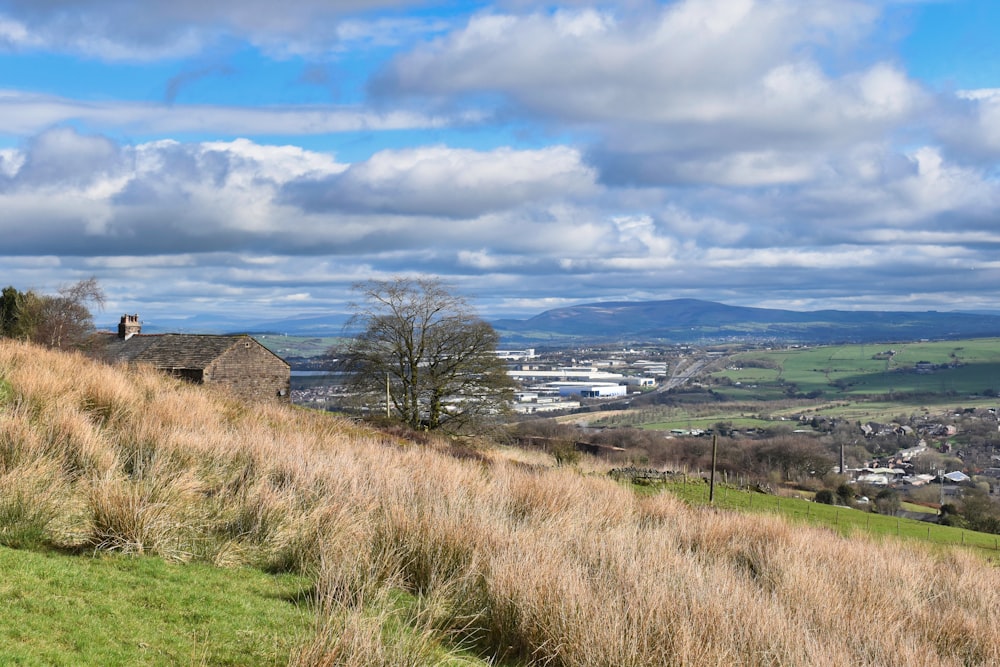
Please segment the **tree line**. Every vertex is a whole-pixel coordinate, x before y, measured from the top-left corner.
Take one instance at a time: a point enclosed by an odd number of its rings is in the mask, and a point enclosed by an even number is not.
[[[13,286],[4,287],[0,296],[0,337],[29,341],[54,349],[71,349],[81,346],[94,331],[94,325],[91,307],[103,308],[105,301],[104,292],[96,278],[92,277],[61,288],[54,294],[43,294],[30,289],[22,292]]]

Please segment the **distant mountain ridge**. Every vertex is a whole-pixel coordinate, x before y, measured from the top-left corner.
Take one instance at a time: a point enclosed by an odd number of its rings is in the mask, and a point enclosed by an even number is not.
[[[818,310],[802,311],[735,306],[695,299],[599,302],[548,310],[527,319],[502,319],[490,321],[500,334],[503,346],[591,342],[640,341],[675,343],[703,343],[727,340],[748,340],[815,343],[896,341],[1000,336],[1000,313]],[[351,335],[344,327],[349,315],[332,313],[326,316],[302,316],[270,321],[226,320],[208,316],[173,320],[162,319],[143,323],[143,332],[287,334],[297,336],[333,337]]]
[[[587,340],[594,341],[635,340],[677,342],[696,342],[731,339],[755,339],[811,343],[856,342],[1000,336],[1000,315],[976,313],[925,311],[842,311],[836,310],[802,311],[734,306],[694,299],[675,299],[658,301],[632,302],[625,301],[592,303],[549,310],[525,320],[504,319],[492,322],[505,343]]]

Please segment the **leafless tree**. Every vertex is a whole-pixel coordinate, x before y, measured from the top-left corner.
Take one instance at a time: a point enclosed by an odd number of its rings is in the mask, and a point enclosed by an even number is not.
[[[24,313],[32,323],[29,339],[46,346],[58,349],[66,349],[79,346],[94,329],[92,314],[88,304],[103,309],[105,298],[102,288],[96,278],[92,277],[66,287],[60,288],[55,296],[44,295],[34,299]]]
[[[345,367],[351,375],[351,387],[371,403],[388,404],[389,413],[412,428],[442,429],[448,431],[466,430],[504,412],[511,398],[514,385],[496,351],[498,336],[492,326],[479,318],[463,298],[454,294],[435,278],[397,278],[389,281],[370,281],[354,286],[361,299],[354,306],[356,314],[349,325],[359,330],[344,351]]]

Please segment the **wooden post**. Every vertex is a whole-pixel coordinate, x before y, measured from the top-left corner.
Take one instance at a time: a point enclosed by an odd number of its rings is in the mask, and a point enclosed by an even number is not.
[[[712,447],[712,464],[710,476],[710,482],[709,505],[714,504],[715,481],[717,456],[717,434],[713,434]]]

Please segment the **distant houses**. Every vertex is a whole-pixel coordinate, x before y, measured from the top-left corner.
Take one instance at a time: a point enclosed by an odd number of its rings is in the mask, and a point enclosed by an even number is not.
[[[142,334],[138,314],[122,315],[117,334],[109,332],[97,334],[88,349],[91,355],[110,363],[145,364],[172,375],[199,384],[225,387],[236,395],[251,400],[270,400],[289,401],[290,379],[290,365],[249,335]]]

